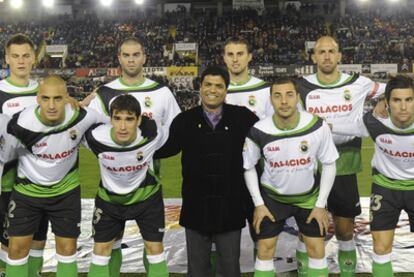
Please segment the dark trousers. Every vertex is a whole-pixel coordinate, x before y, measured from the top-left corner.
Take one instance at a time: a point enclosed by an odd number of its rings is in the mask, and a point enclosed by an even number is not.
[[[223,276],[230,277],[240,277],[240,250],[241,230],[211,234],[207,234],[186,228],[187,262],[188,260],[188,277],[212,277],[213,275],[211,262],[210,258],[211,254],[211,248],[213,241],[216,245],[217,263],[220,268],[220,272]]]

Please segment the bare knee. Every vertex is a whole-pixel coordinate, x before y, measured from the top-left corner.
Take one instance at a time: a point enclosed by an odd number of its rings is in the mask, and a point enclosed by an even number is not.
[[[262,240],[258,240],[257,245],[258,249],[258,258],[261,260],[268,260],[273,259],[274,254],[276,246],[276,239],[264,239]]]
[[[348,241],[353,239],[354,229],[354,219],[352,218],[334,217],[335,225],[335,234],[337,239],[340,240],[344,241]]]
[[[94,247],[93,252],[95,255],[104,256],[110,256],[112,252],[113,242],[115,241],[110,241],[112,242],[99,243],[95,243]]]
[[[156,242],[144,241],[145,249],[147,254],[150,255],[156,255],[160,254],[164,251],[162,242]]]
[[[29,237],[10,237],[9,239],[8,254],[9,258],[14,260],[21,259],[28,256],[32,237],[28,236]]]
[[[76,252],[77,245],[76,243],[76,239],[68,238],[63,238],[55,236],[56,244],[56,253],[62,256],[71,256],[75,254]]]

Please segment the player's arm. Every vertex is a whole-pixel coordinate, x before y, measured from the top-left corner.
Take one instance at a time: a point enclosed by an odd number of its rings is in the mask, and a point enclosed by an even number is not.
[[[160,159],[170,157],[175,155],[182,151],[182,139],[184,135],[185,137],[185,132],[183,118],[178,115],[172,122],[169,128],[168,134],[163,133],[164,139],[168,137],[162,147],[156,151],[154,155],[154,159]],[[162,129],[165,130],[165,128]]]
[[[309,223],[314,219],[318,222],[321,236],[328,231],[329,221],[327,212],[325,208],[327,203],[327,200],[333,185],[335,179],[336,171],[336,160],[338,159],[339,155],[333,141],[332,134],[326,122],[323,122],[322,127],[318,130],[319,132],[320,142],[317,153],[317,158],[322,164],[322,169],[320,183],[319,188],[319,192],[317,200],[313,209],[306,222]]]
[[[265,205],[262,197],[260,191],[258,177],[257,172],[255,166],[260,158],[260,149],[250,138],[246,138],[243,154],[243,162],[245,171],[244,176],[245,182],[252,199],[255,206],[253,221],[253,225],[255,229],[256,233],[260,233],[260,226],[264,218],[267,217],[274,222],[275,218]]]
[[[89,105],[93,99],[95,99],[97,94],[96,92],[99,88],[100,87],[96,87],[94,90],[81,101],[79,103],[81,107],[85,107],[89,106]]]
[[[361,119],[356,122],[352,123],[346,123],[330,124],[331,129],[333,134],[350,136],[363,137],[368,137],[369,135],[368,131],[362,119]]]
[[[366,82],[363,88],[366,93],[367,100],[368,99],[376,99],[378,100],[376,105],[374,108],[374,114],[379,117],[383,118],[387,118],[388,116],[388,112],[387,114],[384,96],[386,85],[385,83],[376,82],[370,79],[366,78]]]

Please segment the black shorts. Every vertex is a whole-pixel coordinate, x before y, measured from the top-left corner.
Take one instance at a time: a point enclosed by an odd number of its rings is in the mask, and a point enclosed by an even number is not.
[[[6,213],[10,199],[11,195],[11,192],[2,192],[2,193],[0,197],[0,243],[6,246],[8,246],[8,235],[7,226],[9,225]],[[42,217],[39,227],[37,231],[34,235],[33,240],[41,241],[46,240],[47,236],[48,226],[48,221],[47,217]]]
[[[144,201],[130,205],[123,205],[110,203],[97,196],[95,199],[95,206],[92,224],[94,241],[97,242],[108,242],[119,236],[119,234],[123,231],[127,220],[135,220],[137,223],[144,241],[162,242],[164,234],[165,223],[164,210],[164,205],[162,197],[162,191],[160,190]]]
[[[81,209],[80,186],[59,196],[47,198],[33,197],[27,196],[15,191],[12,192],[8,210],[8,217],[9,225],[8,230],[9,236],[25,236],[33,234],[41,227],[42,218],[48,218],[51,223],[53,233],[57,236],[68,238],[77,238],[80,233]]]
[[[410,226],[410,231],[414,233],[414,190],[409,190],[405,191],[401,190],[395,190],[383,187],[374,183],[372,187],[370,206],[370,225],[371,231],[382,231],[395,229],[398,223],[401,211],[405,210],[408,214]]]
[[[312,220],[309,224],[306,221],[312,210],[299,207],[282,203],[271,198],[265,193],[262,193],[264,203],[269,210],[274,216],[277,221],[273,222],[266,217],[262,222],[260,226],[260,231],[259,235],[254,232],[254,241],[261,239],[266,239],[274,237],[279,235],[283,230],[285,223],[286,219],[292,216],[294,217],[298,226],[300,232],[306,236],[311,237],[324,237],[325,234],[321,236],[318,224],[316,220]]]
[[[347,218],[354,218],[361,213],[360,201],[357,182],[357,178],[356,174],[348,175],[336,176],[332,189],[328,198],[328,209],[333,215],[342,217]]]

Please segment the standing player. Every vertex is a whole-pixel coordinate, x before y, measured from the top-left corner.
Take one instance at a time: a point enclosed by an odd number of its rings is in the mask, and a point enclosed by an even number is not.
[[[80,231],[80,221],[81,217],[79,175],[78,166],[78,150],[81,138],[89,127],[98,122],[98,115],[94,112],[83,110],[73,110],[66,100],[68,96],[65,82],[59,77],[54,75],[46,77],[40,86],[37,96],[38,106],[31,106],[19,113],[15,114],[8,124],[7,132],[12,136],[10,143],[18,154],[18,162],[17,179],[11,196],[7,214],[7,225],[10,238],[6,271],[6,275],[24,277],[29,273],[27,264],[30,245],[34,234],[44,216],[50,219],[56,242],[56,256],[58,261],[57,276],[77,276],[76,253],[76,241]]]
[[[333,124],[333,132],[338,134],[371,137],[375,143],[375,150],[372,162],[373,179],[370,209],[370,226],[374,244],[373,265],[373,277],[384,277],[393,276],[391,256],[394,234],[400,214],[403,209],[408,213],[411,229],[414,232],[413,216],[414,212],[414,157],[413,152],[414,130],[414,85],[412,79],[402,76],[398,76],[389,81],[386,86],[385,97],[390,117],[386,119],[378,118],[371,113],[367,113],[358,123],[342,124]]]
[[[298,83],[298,87],[303,105],[307,111],[318,115],[326,119],[328,123],[357,122],[362,116],[364,103],[367,98],[374,98],[383,93],[385,88],[384,84],[378,84],[367,78],[356,74],[351,75],[339,72],[337,66],[341,59],[341,54],[337,43],[332,37],[324,36],[317,40],[312,57],[313,61],[317,66],[317,73],[301,78]],[[341,276],[354,276],[356,264],[356,252],[353,238],[354,222],[355,217],[361,213],[356,173],[361,170],[361,139],[351,136],[333,135],[334,141],[341,157],[336,161],[337,171],[335,182],[328,200],[328,208],[334,219],[336,236],[339,246],[338,258]],[[298,264],[304,266],[299,268],[301,273],[306,274],[306,250],[301,242],[299,243],[297,252]]]
[[[151,163],[154,152],[163,145],[166,138],[157,128],[155,121],[141,117],[141,109],[138,101],[132,95],[121,95],[112,102],[110,110],[111,124],[100,125],[89,130],[85,135],[87,148],[91,149],[99,160],[101,176],[101,184],[96,197],[93,224],[93,235],[95,242],[94,251],[88,276],[109,277],[109,262],[111,255],[113,244],[119,233],[123,231],[127,220],[136,220],[143,238],[148,260],[148,276],[169,276],[162,243],[164,226],[164,207],[161,186],[156,175],[150,168]]]
[[[38,90],[38,83],[30,79],[30,74],[35,61],[35,52],[34,43],[26,36],[22,34],[15,34],[7,41],[5,49],[5,58],[10,70],[10,76],[6,79],[0,81],[0,113],[11,116],[29,106],[36,104],[36,94]],[[5,265],[7,258],[7,252],[8,238],[7,231],[3,227],[3,223],[5,216],[4,211],[6,211],[9,201],[11,192],[16,179],[17,156],[13,154],[9,158],[5,165],[4,171],[2,177],[2,187],[0,221],[0,240],[2,249],[0,251],[0,273],[3,267],[5,270]],[[29,255],[29,268],[30,276],[37,276],[41,270],[43,263],[43,250],[47,234],[48,223],[46,219],[43,219],[39,227],[39,231],[34,236],[33,241]]]
[[[328,217],[325,208],[328,196],[332,187],[335,176],[335,162],[338,156],[328,125],[321,118],[306,112],[296,110],[300,98],[293,81],[288,78],[282,78],[274,82],[271,89],[271,99],[275,114],[256,123],[250,130],[246,141],[244,153],[245,180],[255,205],[255,209],[253,223],[256,233],[258,255],[256,260],[254,277],[274,277],[274,265],[273,258],[275,251],[278,235],[282,232],[285,221],[289,216],[294,216],[304,240],[309,254],[309,262],[308,277],[328,276],[328,270],[325,252],[324,237],[328,227]],[[261,177],[259,186],[257,173],[255,167],[260,159],[264,159],[264,171]],[[320,183],[314,179],[314,172],[318,165],[319,161],[323,166]]]
[[[228,89],[228,93],[226,99],[226,103],[246,107],[256,114],[261,119],[273,113],[273,110],[269,98],[270,86],[264,81],[248,74],[248,67],[249,63],[252,59],[252,50],[248,41],[241,37],[230,37],[225,43],[223,49],[223,60],[227,67],[230,77],[230,85]]]
[[[91,102],[89,107],[108,117],[109,118],[110,103],[118,96],[127,93],[135,97],[139,102],[142,109],[142,115],[155,120],[159,126],[164,129],[165,133],[168,134],[169,126],[176,115],[181,112],[179,107],[172,93],[169,88],[149,79],[144,77],[143,66],[146,60],[145,49],[143,42],[136,38],[131,37],[124,40],[120,43],[118,50],[118,59],[121,69],[121,76],[115,80],[101,87],[97,91],[96,96]],[[121,245],[120,239],[115,242],[110,263],[111,276],[115,276],[119,275],[120,267],[122,262]],[[144,250],[144,261],[146,261],[146,255]],[[158,170],[157,166],[154,170]]]

